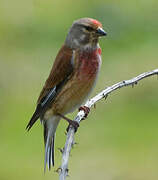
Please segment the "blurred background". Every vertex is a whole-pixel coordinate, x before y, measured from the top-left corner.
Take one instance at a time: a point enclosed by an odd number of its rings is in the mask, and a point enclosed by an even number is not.
[[[0,115],[0,180],[34,180],[35,178],[39,180],[52,180],[58,179],[58,174],[54,172],[60,165],[61,159],[61,154],[58,149],[63,147],[66,137],[64,133],[67,126],[66,122],[62,121],[57,130],[55,146],[55,168],[44,175],[43,168],[44,156],[43,133],[42,127],[38,121],[29,133],[24,130],[34,110],[39,93],[48,75],[53,62],[58,51],[63,43],[69,28],[74,20],[83,17],[90,17],[95,18],[101,21],[105,30],[108,32],[108,37],[100,39],[100,44],[102,48],[102,57],[103,61],[101,70],[97,85],[91,97],[104,88],[122,80],[131,78],[143,72],[158,68],[158,0],[122,0],[118,1],[114,0],[93,0],[89,1],[81,0],[76,1],[70,0],[65,1],[57,0],[16,0],[12,1],[6,0],[0,0]],[[79,180],[88,178],[92,180],[100,179],[113,180],[158,180],[158,86],[158,82],[157,77],[152,77],[140,82],[137,86],[124,88],[114,93],[108,97],[107,101],[103,100],[98,103],[96,109],[93,108],[87,120],[82,123],[76,135],[76,142],[79,142],[72,151],[69,163],[69,179]],[[68,116],[73,119],[77,112]]]

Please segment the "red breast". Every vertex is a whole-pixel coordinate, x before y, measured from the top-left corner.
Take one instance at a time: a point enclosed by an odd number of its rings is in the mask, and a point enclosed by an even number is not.
[[[79,79],[84,80],[84,79],[87,80],[93,78],[91,79],[95,78],[98,72],[100,66],[101,60],[101,56],[100,58],[101,52],[101,48],[98,48],[92,51],[88,51],[80,52],[79,55],[79,64],[77,76]]]

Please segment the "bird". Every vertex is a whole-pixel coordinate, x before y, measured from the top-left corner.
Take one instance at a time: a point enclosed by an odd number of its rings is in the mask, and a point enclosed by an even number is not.
[[[86,117],[89,111],[89,108],[81,105],[86,101],[95,85],[101,65],[101,49],[99,45],[99,38],[108,34],[103,30],[102,24],[97,20],[92,18],[81,18],[74,21],[67,34],[66,39],[59,51],[55,59],[53,66],[41,92],[37,101],[37,105],[35,111],[32,116],[26,128],[28,132],[39,118],[43,126],[44,132],[45,158],[44,167],[45,172],[47,165],[49,171],[54,165],[54,147],[55,135],[57,127],[61,119],[65,119],[70,125],[74,126],[76,132],[79,125],[78,123],[66,117],[65,115],[72,112],[78,108],[85,111]]]

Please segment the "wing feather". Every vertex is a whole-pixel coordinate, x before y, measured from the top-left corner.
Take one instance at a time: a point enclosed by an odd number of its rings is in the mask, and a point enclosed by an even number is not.
[[[73,71],[73,66],[72,61],[73,57],[73,53],[72,49],[68,48],[64,44],[58,53],[52,68],[49,75],[48,79],[47,79],[43,88],[41,92],[37,102],[37,106],[35,111],[33,115],[26,128],[28,131],[38,119],[39,118],[43,115],[53,102],[53,101],[62,88],[63,85],[67,82]]]

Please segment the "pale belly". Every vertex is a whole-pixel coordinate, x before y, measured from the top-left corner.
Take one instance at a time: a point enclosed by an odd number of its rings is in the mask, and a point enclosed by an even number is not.
[[[52,109],[54,113],[62,113],[63,115],[73,111],[86,101],[88,97],[93,89],[95,85],[100,67],[101,63],[101,59],[100,55],[96,55],[92,58],[94,59],[85,59],[81,60],[81,63],[79,67],[75,72],[73,76],[67,83],[63,88],[56,98],[53,104]]]

